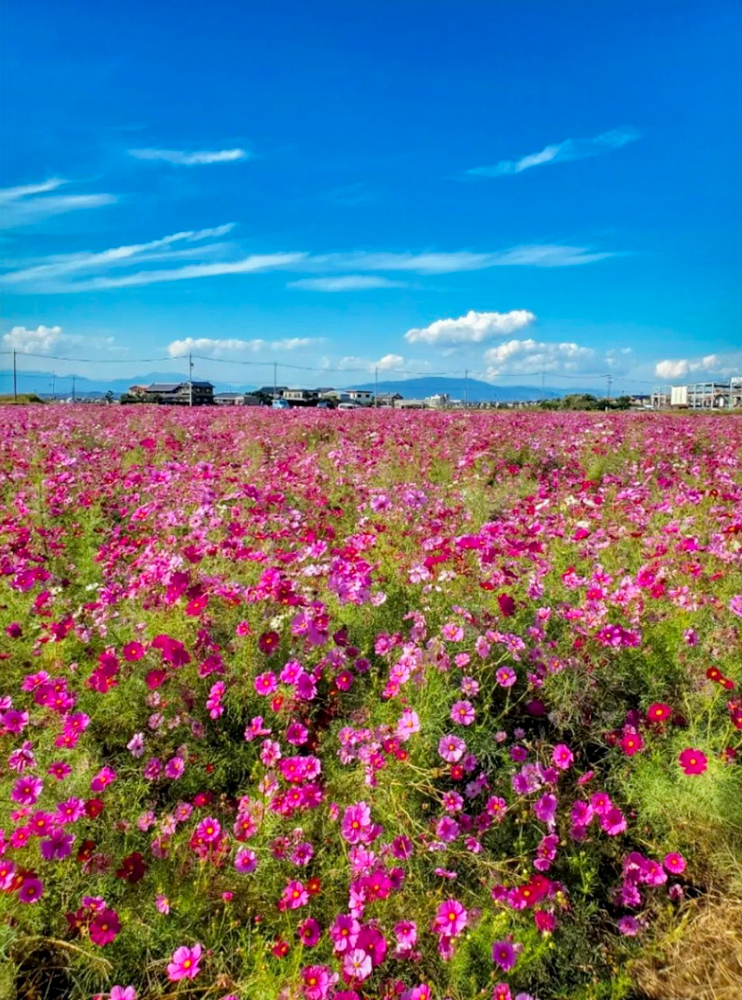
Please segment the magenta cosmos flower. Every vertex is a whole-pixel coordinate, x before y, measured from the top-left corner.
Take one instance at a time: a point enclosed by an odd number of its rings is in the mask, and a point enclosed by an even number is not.
[[[302,977],[303,989],[305,1000],[324,1000],[328,997],[330,988],[330,971],[327,966],[316,965],[307,967],[302,970]]]
[[[450,899],[440,904],[437,910],[432,929],[442,937],[455,937],[462,933],[468,923],[468,913],[461,903],[454,899]]]
[[[16,802],[23,805],[34,805],[37,801],[43,789],[43,780],[32,776],[25,776],[16,781],[11,791],[11,798]]]
[[[562,770],[568,769],[571,765],[574,759],[574,755],[570,749],[566,744],[557,744],[552,753],[552,761],[555,766]]]
[[[679,755],[679,762],[682,769],[686,775],[696,775],[704,773],[707,769],[708,764],[708,760],[706,756],[702,751],[692,748],[685,748]]]
[[[171,962],[167,965],[168,980],[177,981],[184,979],[194,979],[200,970],[199,964],[203,950],[201,943],[197,943],[191,948],[183,945],[174,951]]]
[[[492,950],[492,959],[503,971],[507,972],[511,970],[516,963],[517,957],[516,951],[511,942],[507,940],[501,940],[494,942]]]
[[[663,860],[663,864],[666,870],[672,874],[682,874],[686,867],[686,862],[684,858],[681,854],[672,852],[666,855]]]
[[[90,925],[89,932],[91,941],[98,946],[102,947],[114,941],[120,930],[120,922],[118,916],[115,911],[104,907],[100,912],[97,912]]]
[[[25,878],[18,892],[18,898],[21,903],[28,904],[32,904],[37,903],[43,894],[44,885],[38,878],[31,877]]]

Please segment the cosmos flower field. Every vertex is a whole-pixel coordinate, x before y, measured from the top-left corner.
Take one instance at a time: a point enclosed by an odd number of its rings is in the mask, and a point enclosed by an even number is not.
[[[0,996],[25,1000],[264,1000],[638,1000],[736,997],[738,953],[723,938],[742,911],[742,424],[736,417],[642,414],[194,411],[149,407],[5,407],[0,429]],[[706,947],[701,972],[679,968]],[[679,955],[673,980],[666,956]]]

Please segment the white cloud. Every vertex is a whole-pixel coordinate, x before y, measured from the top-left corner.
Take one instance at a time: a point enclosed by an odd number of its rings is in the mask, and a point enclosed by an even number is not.
[[[593,349],[569,342],[559,343],[539,342],[529,339],[514,339],[486,351],[483,357],[488,365],[487,375],[491,378],[528,368],[534,373],[543,371],[552,373],[589,371],[596,361],[596,353]]]
[[[127,349],[116,346],[114,337],[87,337],[65,334],[60,326],[49,327],[41,325],[34,329],[16,326],[3,336],[2,342],[5,349],[23,354],[51,355],[57,350],[74,351],[81,347],[90,349],[120,352]]]
[[[172,357],[178,357],[190,353],[217,358],[228,357],[248,353],[256,354],[267,351],[291,351],[310,347],[321,342],[319,339],[302,337],[287,338],[271,341],[260,338],[248,340],[236,338],[188,338],[168,343],[167,352]]]
[[[516,160],[504,160],[494,165],[469,169],[466,174],[477,177],[496,177],[517,174],[534,167],[550,163],[564,162],[593,157],[623,146],[640,138],[640,132],[631,128],[618,128],[587,139],[567,139],[560,143],[547,146],[539,152],[523,156]]]
[[[95,208],[115,203],[119,199],[114,195],[105,193],[73,195],[47,195],[49,191],[54,191],[69,182],[61,178],[52,178],[44,182],[33,184],[0,189],[0,224],[6,229],[37,223],[53,216],[79,210]]]
[[[544,267],[571,266],[594,262],[614,255],[609,252],[591,252],[589,248],[554,244],[531,244],[490,252],[455,251],[451,252],[371,252],[361,251],[316,255],[311,256],[307,262],[307,269],[322,270],[338,270],[410,272],[420,274],[442,274],[477,271],[499,266],[531,266]]]
[[[143,160],[163,161],[177,165],[190,166],[241,161],[250,158],[251,154],[241,148],[237,148],[214,151],[198,151],[190,152],[175,150],[147,148],[127,150],[132,157]]]
[[[368,290],[382,288],[392,288],[403,287],[405,283],[391,280],[381,276],[367,275],[342,275],[344,276],[302,279],[288,283],[288,287],[299,289],[326,292],[339,292],[357,290]]]
[[[739,355],[729,354],[710,354],[696,359],[666,359],[655,364],[655,376],[664,380],[679,380],[691,375],[697,375],[703,377],[704,374],[722,377],[740,373],[742,369],[742,365]]]
[[[536,319],[534,314],[526,310],[513,310],[506,313],[492,312],[478,312],[471,310],[466,314],[456,319],[449,318],[438,320],[423,328],[414,328],[407,331],[403,337],[410,343],[420,342],[431,345],[446,344],[479,343],[494,337],[508,335],[533,323]]]

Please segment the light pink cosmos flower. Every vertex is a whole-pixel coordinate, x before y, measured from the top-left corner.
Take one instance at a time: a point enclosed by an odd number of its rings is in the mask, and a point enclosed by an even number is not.
[[[452,734],[441,737],[438,747],[438,752],[442,759],[449,763],[457,763],[463,756],[466,751],[466,743],[460,738]]]
[[[450,717],[453,722],[460,725],[469,726],[475,721],[476,713],[473,705],[467,700],[462,700],[455,703],[452,707]]]
[[[135,987],[131,985],[127,986],[114,985],[111,990],[109,1000],[137,1000],[137,995]]]
[[[183,945],[174,951],[171,962],[167,966],[168,980],[177,981],[184,979],[194,979],[200,971],[199,964],[203,951],[201,943],[197,943],[191,948]]]
[[[354,949],[344,956],[342,969],[347,982],[351,982],[360,983],[366,980],[372,974],[372,959],[366,952],[360,949]]]

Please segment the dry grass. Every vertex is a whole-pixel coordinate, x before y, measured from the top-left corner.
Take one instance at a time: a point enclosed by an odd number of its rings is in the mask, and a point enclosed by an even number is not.
[[[653,1000],[739,1000],[742,995],[742,899],[730,900],[718,897],[700,902],[679,928],[658,943],[649,954],[634,964],[632,971],[634,980],[642,993]]]

